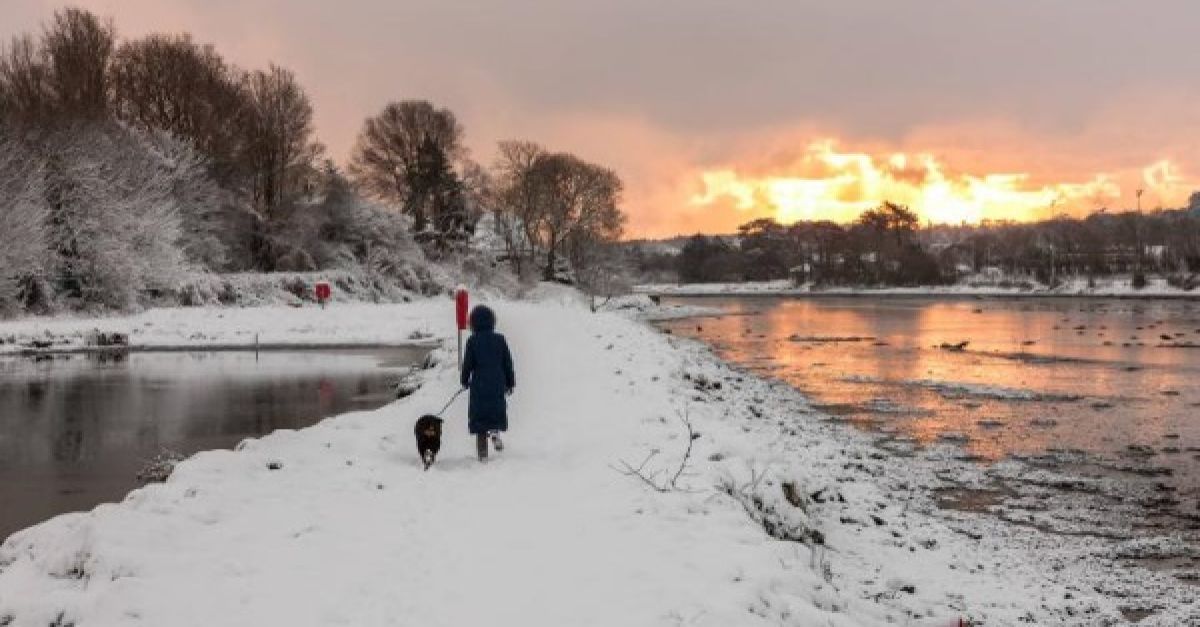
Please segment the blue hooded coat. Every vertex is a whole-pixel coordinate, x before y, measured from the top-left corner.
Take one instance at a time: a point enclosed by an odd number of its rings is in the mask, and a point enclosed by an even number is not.
[[[476,306],[469,315],[472,334],[466,343],[461,370],[461,385],[470,389],[468,414],[470,434],[485,434],[489,431],[506,431],[507,419],[505,394],[516,386],[512,358],[504,336],[495,332],[496,317],[492,310],[484,306]]]

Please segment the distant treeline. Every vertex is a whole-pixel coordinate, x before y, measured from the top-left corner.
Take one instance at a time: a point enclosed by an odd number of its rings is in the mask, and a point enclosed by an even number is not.
[[[293,74],[280,66],[248,71],[229,64],[212,46],[196,43],[187,35],[154,34],[135,40],[119,40],[114,26],[83,9],[60,9],[39,33],[19,35],[0,51],[0,237],[0,313],[94,306],[122,308],[171,292],[187,272],[294,271],[355,268],[419,291],[438,290],[425,266],[425,259],[462,260],[477,220],[488,209],[499,213],[491,223],[514,269],[558,278],[587,276],[586,268],[622,232],[621,182],[611,170],[525,142],[504,142],[496,165],[487,169],[467,158],[462,129],[452,112],[420,100],[392,102],[364,123],[346,173],[329,160],[314,135],[312,102]]]
[[[920,226],[915,212],[888,201],[862,215],[855,223],[844,225],[828,221],[804,221],[785,226],[771,219],[760,219],[742,225],[735,236],[691,236],[677,253],[645,244],[632,247],[636,265],[644,281],[729,282],[789,279],[821,285],[888,285],[905,286],[950,284],[966,275],[989,273],[1011,279],[1025,277],[1051,286],[1069,277],[1099,277],[1117,274],[1132,274],[1135,285],[1144,284],[1147,274],[1163,275],[1174,284],[1189,289],[1197,284],[1194,275],[1200,272],[1200,194],[1194,194],[1189,209],[1112,213],[1101,211],[1084,218],[1061,217],[1033,223],[991,222],[970,226]]]

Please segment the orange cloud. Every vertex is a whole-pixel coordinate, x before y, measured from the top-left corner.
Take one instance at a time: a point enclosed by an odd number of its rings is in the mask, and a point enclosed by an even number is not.
[[[835,140],[828,139],[811,142],[797,158],[767,167],[764,173],[742,172],[736,166],[698,171],[703,190],[689,197],[688,204],[700,207],[719,205],[723,199],[739,211],[755,216],[768,215],[784,223],[821,219],[851,221],[864,211],[886,200],[910,206],[926,221],[934,223],[978,223],[984,220],[1033,220],[1060,213],[1081,213],[1120,202],[1123,193],[1118,174],[1098,173],[1086,180],[1044,184],[1032,184],[1030,174],[1001,172],[983,173],[956,172],[931,153],[906,153],[874,154],[840,151]],[[1191,188],[1169,160],[1160,160],[1142,169],[1142,181],[1158,198],[1182,201]]]

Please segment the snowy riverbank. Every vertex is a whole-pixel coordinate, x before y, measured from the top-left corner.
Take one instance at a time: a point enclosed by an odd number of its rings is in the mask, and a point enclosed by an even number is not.
[[[1098,279],[1092,286],[1083,278],[1070,279],[1054,287],[1029,282],[965,280],[951,286],[890,287],[818,286],[811,284],[796,284],[789,280],[733,283],[653,284],[638,285],[635,289],[637,293],[667,296],[861,296],[1012,297],[1097,297],[1120,298],[1169,298],[1200,299],[1200,290],[1187,291],[1170,285],[1163,278],[1149,278],[1145,287],[1134,288],[1129,277]]]
[[[128,338],[128,345],[138,350],[192,348],[201,350],[237,347],[300,345],[309,346],[395,345],[431,341],[437,321],[435,301],[419,301],[411,304],[381,305],[362,303],[339,303],[323,309],[313,305],[302,307],[279,305],[246,308],[232,307],[206,307],[150,309],[142,313],[99,318],[59,317],[29,317],[0,323],[0,354],[26,351],[35,344],[42,350],[68,352],[92,347],[98,334],[118,334]]]
[[[937,511],[926,488],[934,470],[871,444],[869,438],[826,421],[789,387],[748,376],[720,362],[705,347],[659,333],[634,318],[654,312],[594,314],[560,291],[538,303],[495,303],[516,357],[518,389],[512,400],[509,450],[484,467],[471,458],[461,403],[452,407],[441,461],[428,473],[420,472],[410,433],[413,419],[437,408],[456,390],[453,353],[442,351],[416,394],[376,411],[343,415],[301,431],[281,431],[231,450],[201,453],[179,466],[169,482],[132,492],[123,502],[56,518],[13,536],[0,549],[0,625],[460,625],[941,625],[962,616],[984,625],[1125,625],[1121,610],[1156,610],[1141,625],[1186,625],[1199,611],[1193,597],[1163,593],[1160,607],[1128,607],[1131,587],[1152,585],[1145,577],[1126,581],[1082,540],[1006,528],[982,517]],[[0,324],[0,337],[84,337],[94,330],[128,332],[133,343],[159,345],[245,342],[383,343],[452,338],[449,302],[439,300],[400,305],[336,305],[330,308],[174,309],[100,320],[34,319]],[[661,493],[614,469],[624,461],[644,467],[661,485],[674,471],[689,442],[679,417],[686,416],[699,436],[675,490]]]

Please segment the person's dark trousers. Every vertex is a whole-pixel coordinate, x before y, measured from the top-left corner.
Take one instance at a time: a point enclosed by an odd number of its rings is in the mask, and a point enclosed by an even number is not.
[[[477,434],[476,439],[477,453],[480,460],[486,459],[488,455],[488,436],[485,434]]]

